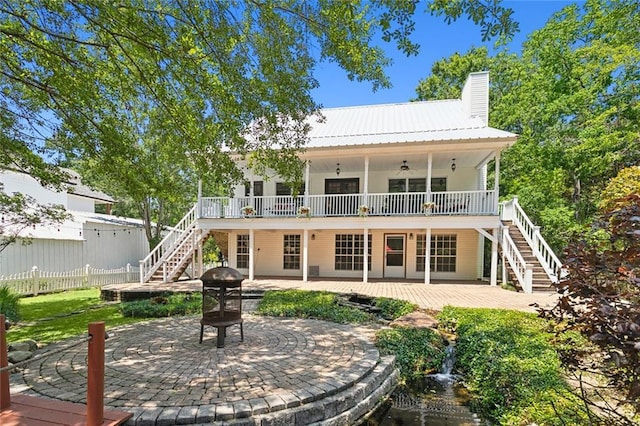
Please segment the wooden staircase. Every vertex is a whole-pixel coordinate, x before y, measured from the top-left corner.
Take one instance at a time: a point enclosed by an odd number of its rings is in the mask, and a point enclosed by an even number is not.
[[[174,282],[180,279],[197,255],[203,244],[210,235],[197,227],[197,205],[196,204],[149,254],[146,258],[140,261],[140,282]]]
[[[192,263],[194,256],[197,252],[200,240],[204,243],[208,237],[209,233],[203,236],[194,234],[198,231],[194,229],[184,236],[185,240],[184,244],[179,245],[164,261],[169,272],[166,279],[167,282],[173,282],[178,281]],[[159,266],[151,276],[148,282],[165,282],[164,275],[164,266]]]
[[[525,238],[516,225],[514,225],[512,221],[503,221],[503,232],[507,232],[515,244],[525,262],[533,266],[533,273],[532,288],[533,292],[540,291],[548,292],[553,290],[552,282],[545,270]],[[518,281],[512,277],[513,272],[507,263],[510,281],[518,285]]]

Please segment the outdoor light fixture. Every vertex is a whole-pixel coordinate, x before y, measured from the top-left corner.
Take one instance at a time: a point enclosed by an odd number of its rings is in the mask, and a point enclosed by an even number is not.
[[[340,163],[337,163],[336,171],[336,175],[340,175],[341,170],[340,167]]]
[[[451,168],[452,172],[455,172],[456,168],[457,167],[455,162],[455,158],[453,158],[452,161]]]
[[[413,240],[413,233],[409,233],[409,239],[412,240]]]
[[[409,171],[410,168],[409,167],[407,163],[407,160],[403,160],[401,167],[400,165],[400,170],[404,172]]]
[[[315,234],[313,234],[315,233],[311,234],[311,240],[315,240]]]

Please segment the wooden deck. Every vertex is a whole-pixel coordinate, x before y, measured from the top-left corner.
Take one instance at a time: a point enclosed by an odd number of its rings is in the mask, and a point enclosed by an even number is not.
[[[5,426],[42,426],[46,425],[75,426],[83,426],[87,424],[86,415],[87,409],[85,405],[63,401],[39,398],[23,395],[12,395],[10,408],[0,411],[0,425]],[[104,417],[103,426],[113,426],[122,424],[130,418],[133,414],[124,412],[111,410],[104,410]]]

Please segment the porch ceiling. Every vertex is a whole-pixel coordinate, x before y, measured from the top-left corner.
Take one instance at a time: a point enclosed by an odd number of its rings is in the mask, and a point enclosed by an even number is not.
[[[369,170],[373,172],[395,170],[400,174],[406,175],[417,174],[426,175],[428,163],[428,153],[398,153],[397,154],[369,155]],[[432,169],[449,169],[454,159],[457,168],[473,168],[481,166],[485,162],[494,158],[494,152],[490,150],[483,151],[444,153],[433,153]],[[334,156],[330,158],[310,158],[310,168],[313,173],[334,173],[339,162],[341,173],[361,173],[364,169],[364,158],[360,155],[350,155],[338,156],[334,151]],[[409,172],[401,172],[400,167],[406,159]]]

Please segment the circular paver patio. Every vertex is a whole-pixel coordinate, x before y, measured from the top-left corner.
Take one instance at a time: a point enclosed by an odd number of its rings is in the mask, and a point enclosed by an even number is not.
[[[117,328],[109,331],[105,352],[105,403],[106,407],[135,413],[127,424],[192,424],[204,422],[246,419],[310,404],[349,390],[368,377],[380,361],[380,355],[370,339],[372,330],[314,320],[263,317],[244,314],[244,342],[240,341],[239,327],[232,327],[228,330],[224,348],[216,348],[215,328],[205,326],[205,341],[199,345],[199,317],[190,317],[156,320]],[[11,380],[29,394],[76,402],[86,402],[87,350],[85,343],[30,364],[19,374],[14,374]],[[57,345],[50,345],[47,350],[55,350]]]

